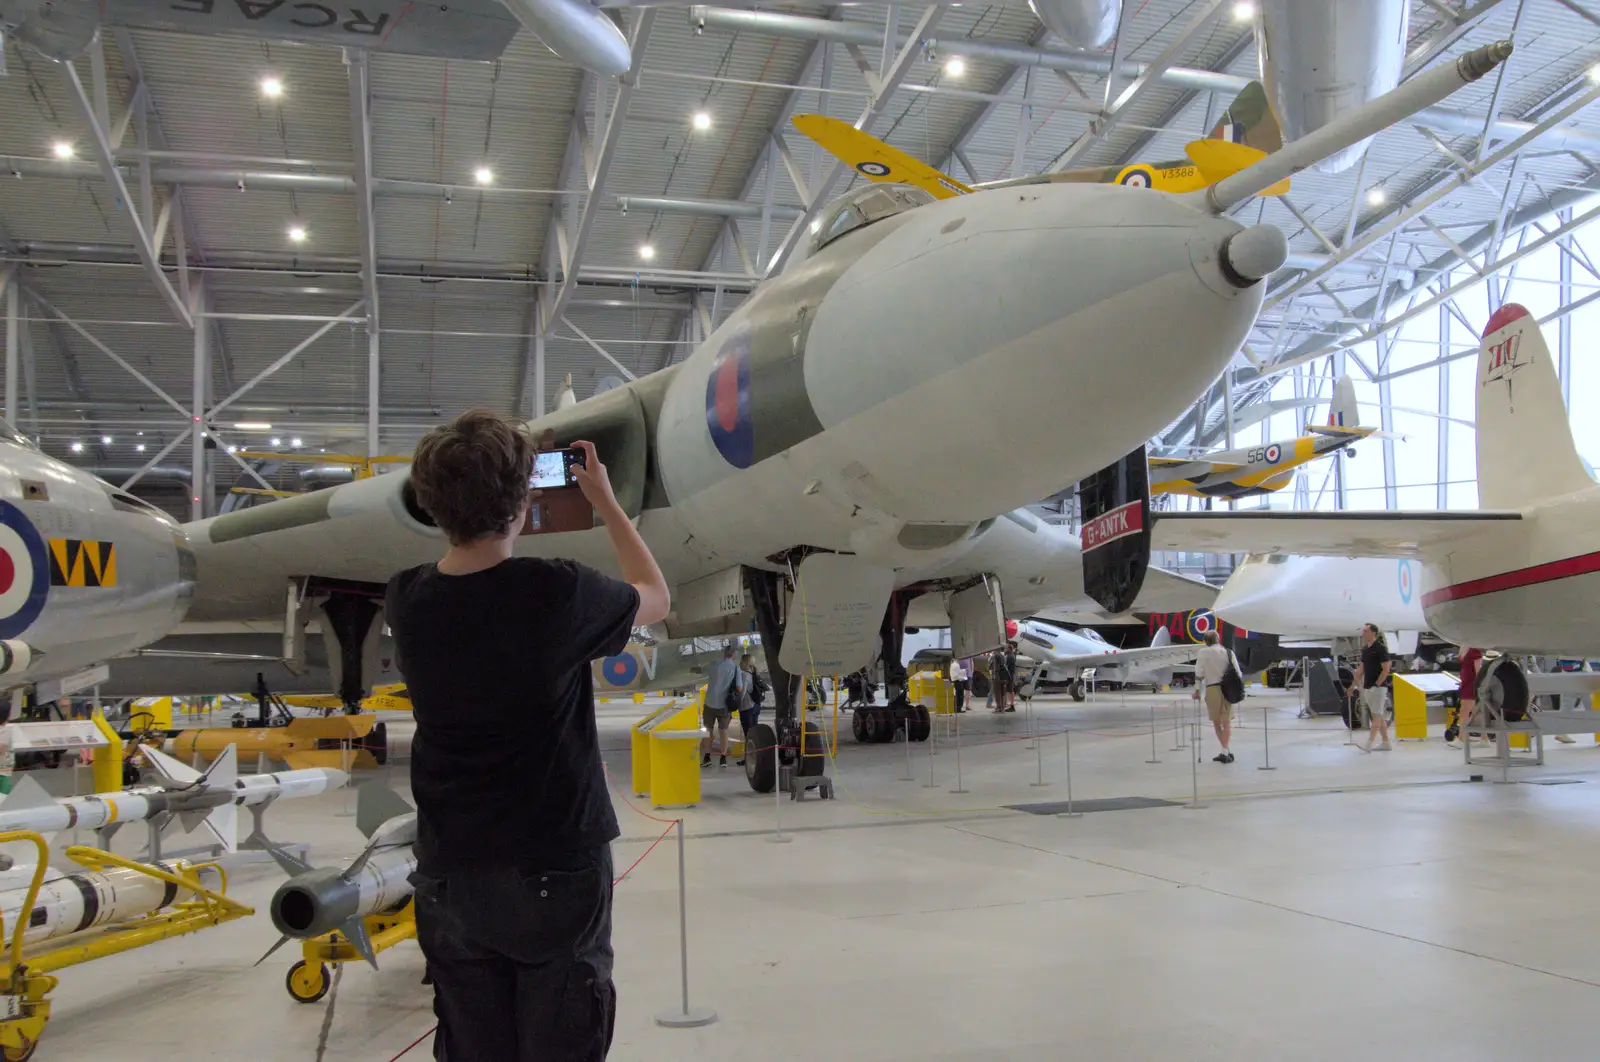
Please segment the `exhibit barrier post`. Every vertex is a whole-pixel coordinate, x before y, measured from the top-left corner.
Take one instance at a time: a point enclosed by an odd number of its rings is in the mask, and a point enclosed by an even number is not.
[[[905,774],[897,780],[906,781],[914,781],[912,762],[910,727],[904,729],[905,739]]]
[[[775,809],[774,832],[767,840],[772,843],[788,843],[792,841],[792,837],[784,834],[781,829],[781,812],[783,793],[781,755],[776,740],[772,750],[774,761],[774,777]]]
[[[1036,752],[1036,782],[1030,783],[1030,787],[1044,787],[1048,784],[1043,780],[1042,765],[1043,743],[1038,733],[1036,716],[1030,721],[1033,728],[1033,746]]]
[[[935,780],[935,764],[934,757],[935,751],[934,747],[935,743],[931,726],[930,733],[927,743],[929,750],[929,781],[922,786],[925,788],[933,788],[938,786]]]
[[[353,802],[356,786],[354,782],[352,770],[353,766],[353,756],[350,739],[341,739],[341,763],[347,779],[344,789],[343,809],[337,813],[337,817],[354,817],[355,811]]]
[[[1066,778],[1067,810],[1062,816],[1072,818],[1081,817],[1081,813],[1076,812],[1073,807],[1073,798],[1071,764],[1070,729],[1064,730],[1066,753]]]
[[[1263,704],[1263,725],[1264,753],[1265,761],[1263,765],[1259,766],[1258,770],[1268,771],[1277,769],[1270,764],[1270,745],[1269,722],[1270,708]]]
[[[1155,715],[1155,708],[1152,704],[1150,711],[1151,758],[1144,762],[1148,764],[1157,764],[1161,762],[1158,757],[1157,750]]]
[[[1198,756],[1202,754],[1200,750],[1201,741],[1200,722],[1194,722],[1192,738],[1197,754],[1196,758],[1191,760],[1192,783],[1192,802],[1185,807],[1192,809],[1198,809],[1202,807],[1198,798]]]
[[[691,1008],[688,981],[686,881],[684,822],[680,817],[676,823],[678,850],[678,869],[680,904],[681,1011],[665,1011],[655,1017],[655,1021],[662,1026],[674,1028],[687,1028],[705,1026],[717,1020],[717,1013],[709,1008]]]
[[[1173,747],[1168,751],[1181,751],[1185,746],[1182,724],[1182,710],[1179,703],[1174,702],[1172,706],[1173,718]]]
[[[963,788],[962,775],[962,763],[961,756],[962,746],[959,717],[953,715],[952,720],[955,730],[954,736],[955,740],[955,756],[957,783],[956,788],[949,792],[960,795],[969,792]]]

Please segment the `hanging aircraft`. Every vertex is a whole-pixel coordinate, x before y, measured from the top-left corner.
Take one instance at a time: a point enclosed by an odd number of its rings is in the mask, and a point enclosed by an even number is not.
[[[1283,147],[1281,132],[1260,82],[1251,82],[1230,104],[1208,136],[1185,145],[1186,160],[1075,169],[969,185],[839,119],[817,114],[798,115],[790,119],[798,130],[870,182],[913,185],[942,200],[979,191],[1048,183],[1109,183],[1173,193],[1200,190],[1247,167]],[[1290,188],[1286,178],[1256,194],[1271,196],[1285,194]]]
[[[908,712],[899,647],[905,627],[943,619],[964,655],[999,644],[1001,618],[1090,597],[1114,613],[1135,606],[1147,574],[1125,508],[1099,511],[1080,540],[1018,509],[1093,475],[1109,500],[1125,455],[1175,419],[1227,366],[1257,316],[1267,276],[1286,260],[1286,237],[1272,225],[1246,226],[1225,213],[1320,158],[1438,101],[1494,68],[1512,49],[1502,42],[1422,73],[1392,93],[1201,191],[1173,195],[1112,184],[1042,183],[940,201],[912,186],[866,184],[829,205],[811,238],[684,361],[531,422],[529,431],[558,445],[590,439],[674,590],[675,622],[686,631],[753,613],[777,699],[776,730],[757,731],[757,746],[785,752],[747,758],[752,786],[767,791],[782,777],[821,773],[824,758],[794,755],[808,740],[795,711],[800,674],[850,674],[881,652],[897,712]],[[351,671],[359,671],[378,625],[382,587],[395,570],[437,559],[444,539],[398,472],[190,524],[200,570],[195,620],[290,616],[289,635],[319,606]],[[586,504],[545,494],[516,544],[519,555],[565,556],[615,572],[614,555]],[[1066,395],[1097,396],[1066,421],[1058,415]]]
[[[1157,549],[1227,548],[1236,551],[1324,556],[1412,558],[1420,562],[1420,600],[1427,627],[1453,642],[1502,652],[1587,657],[1600,655],[1600,627],[1595,621],[1600,592],[1600,489],[1576,451],[1553,357],[1528,309],[1509,302],[1493,313],[1482,337],[1478,361],[1476,412],[1479,509],[1460,511],[1404,511],[1173,513],[1159,515],[1151,541]],[[1485,674],[1511,719],[1528,703],[1528,682],[1517,661],[1504,655]]]
[[[1272,493],[1290,484],[1296,469],[1318,458],[1338,453],[1353,454],[1352,444],[1373,434],[1378,429],[1360,426],[1353,381],[1346,375],[1336,380],[1329,418],[1326,426],[1308,426],[1306,435],[1252,447],[1209,453],[1194,458],[1150,457],[1151,495],[1166,493],[1206,498],[1236,499]]]
[[[1273,554],[1247,556],[1224,584],[1212,609],[1219,618],[1258,633],[1264,632],[1295,640],[1331,637],[1355,637],[1364,623],[1375,623],[1382,631],[1417,632],[1429,629],[1417,588],[1418,562],[1410,558],[1303,557]]]

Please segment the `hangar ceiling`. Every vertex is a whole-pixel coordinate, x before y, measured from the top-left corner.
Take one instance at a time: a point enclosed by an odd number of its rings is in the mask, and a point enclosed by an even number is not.
[[[1208,0],[1127,0],[1118,37],[1100,50],[1072,51],[1046,33],[1025,3],[614,9],[634,41],[635,77],[605,82],[560,61],[525,31],[493,63],[117,28],[69,67],[7,41],[0,93],[0,246],[15,295],[18,426],[50,452],[137,488],[179,513],[219,504],[192,501],[194,408],[202,405],[216,484],[297,488],[349,474],[227,455],[264,449],[403,454],[426,427],[475,404],[526,417],[551,406],[567,373],[578,396],[673,363],[731,311],[827,199],[851,186],[787,120],[799,112],[868,119],[869,132],[966,180],[985,181],[1061,166],[1178,158],[1260,66],[1249,5]],[[1589,0],[1419,0],[1411,5],[1405,72],[1507,36],[1518,46],[1509,63],[1419,119],[1378,136],[1357,166],[1295,176],[1291,193],[1241,208],[1292,233],[1290,267],[1273,278],[1267,309],[1227,378],[1154,443],[1168,453],[1294,433],[1343,370],[1391,435],[1337,476],[1313,468],[1276,505],[1472,504],[1459,466],[1472,438],[1453,369],[1494,302],[1516,296],[1560,329],[1564,381],[1583,388],[1571,337],[1600,281],[1582,238],[1599,190],[1600,3]],[[1107,80],[1114,61],[1156,64],[1149,77]]]

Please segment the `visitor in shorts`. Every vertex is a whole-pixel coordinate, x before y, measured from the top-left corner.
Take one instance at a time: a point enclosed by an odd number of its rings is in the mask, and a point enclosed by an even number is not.
[[[1233,706],[1225,698],[1220,684],[1230,665],[1238,672],[1237,660],[1230,649],[1221,646],[1217,631],[1211,630],[1203,635],[1204,646],[1197,655],[1195,666],[1195,688],[1191,697],[1199,701],[1203,696],[1206,709],[1221,747],[1220,753],[1212,759],[1216,762],[1227,764],[1234,762],[1235,757],[1230,748],[1233,719]]]
[[[723,657],[715,666],[708,681],[703,709],[703,720],[707,735],[702,742],[702,768],[710,766],[713,748],[719,753],[719,767],[726,768],[729,743],[729,727],[736,704],[741,712],[748,701],[748,674],[739,668],[736,658],[738,649],[729,643],[724,649]]]
[[[1391,664],[1385,638],[1374,624],[1366,623],[1362,631],[1361,669],[1362,699],[1369,717],[1369,738],[1366,744],[1356,746],[1366,752],[1391,750],[1388,715],[1388,684],[1390,677]],[[1373,744],[1381,736],[1381,744]]]

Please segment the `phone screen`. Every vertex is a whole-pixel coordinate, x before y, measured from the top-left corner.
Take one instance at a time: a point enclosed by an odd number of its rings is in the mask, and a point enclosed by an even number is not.
[[[533,468],[529,483],[530,489],[548,490],[577,486],[577,480],[573,470],[584,463],[583,451],[573,448],[541,452],[535,455]]]

